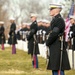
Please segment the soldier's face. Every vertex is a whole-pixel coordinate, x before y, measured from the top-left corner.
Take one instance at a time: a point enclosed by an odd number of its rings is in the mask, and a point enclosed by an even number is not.
[[[48,23],[47,22],[46,27],[49,27],[50,25],[50,23]]]
[[[36,19],[36,17],[31,17],[31,21],[34,22]]]
[[[15,22],[13,21],[15,20],[10,20],[11,23]]]
[[[40,24],[42,23],[38,22],[38,26],[42,25]]]
[[[70,21],[71,24],[75,23],[75,20],[71,18]]]
[[[56,9],[51,9],[50,12],[50,16],[54,16],[55,10]]]
[[[52,8],[54,9],[50,9],[50,16],[54,16],[60,12],[60,9],[58,8]]]

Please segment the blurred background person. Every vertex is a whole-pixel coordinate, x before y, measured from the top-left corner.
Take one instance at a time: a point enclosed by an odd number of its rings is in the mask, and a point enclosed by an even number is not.
[[[37,54],[39,54],[38,41],[37,43],[36,37],[37,29],[38,29],[37,25],[37,21],[36,18],[37,20],[37,15],[35,13],[31,13],[31,18],[32,24],[30,26],[30,32],[28,36],[27,35],[28,45],[28,54],[31,54],[31,56],[33,68],[38,68],[39,67],[38,64],[38,59]]]
[[[4,50],[4,44],[6,40],[5,39],[5,35],[4,30],[5,32],[4,23],[3,21],[0,21],[0,42],[2,50]]]
[[[17,40],[15,30],[16,32],[16,27],[15,18],[11,17],[13,18],[10,18],[10,22],[11,24],[9,33],[8,44],[12,45],[12,54],[16,54],[16,48],[15,44],[17,44]]]

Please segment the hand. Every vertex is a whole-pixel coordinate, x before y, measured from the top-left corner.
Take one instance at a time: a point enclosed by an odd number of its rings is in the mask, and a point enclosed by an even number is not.
[[[8,39],[10,37],[9,33],[8,35]]]

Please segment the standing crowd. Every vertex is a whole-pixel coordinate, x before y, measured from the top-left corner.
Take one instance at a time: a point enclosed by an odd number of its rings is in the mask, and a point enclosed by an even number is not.
[[[38,43],[45,44],[48,49],[49,47],[47,55],[48,57],[47,69],[50,70],[52,70],[52,75],[64,75],[64,71],[66,70],[70,70],[70,66],[68,57],[67,50],[66,50],[68,46],[74,50],[75,50],[75,16],[73,15],[71,15],[69,19],[70,19],[71,26],[68,34],[66,35],[70,36],[68,37],[68,41],[65,41],[65,36],[67,36],[63,33],[65,32],[66,34],[65,30],[65,22],[61,15],[60,16],[61,9],[62,11],[62,6],[57,4],[50,4],[49,11],[50,9],[50,16],[52,16],[52,21],[50,22],[47,20],[37,20],[37,14],[33,13],[32,12],[30,17],[32,22],[33,23],[22,23],[21,25],[17,26],[16,27],[15,19],[13,18],[10,19],[11,24],[9,34],[8,40],[8,44],[12,45],[12,54],[16,54],[16,48],[15,44],[17,44],[17,40],[29,41],[28,42],[28,54],[32,54],[31,55],[32,64],[33,68],[39,68],[38,60],[38,56],[36,55],[40,54],[39,50]],[[0,24],[0,42],[2,49],[4,49],[5,37],[4,30],[5,32],[4,24],[5,23],[1,21]]]

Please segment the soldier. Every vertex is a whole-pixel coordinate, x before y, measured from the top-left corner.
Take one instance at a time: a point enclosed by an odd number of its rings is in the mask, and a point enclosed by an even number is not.
[[[23,40],[26,41],[27,40],[27,36],[29,29],[26,27],[28,27],[28,23],[24,23],[23,34]]]
[[[70,45],[69,45],[72,50],[72,67],[74,70],[74,57],[75,45],[75,16],[74,15],[70,15],[70,19],[71,25],[69,33]]]
[[[43,22],[43,37],[44,37],[43,41],[45,42],[47,38],[47,36],[50,30],[50,22],[48,20],[44,19]]]
[[[16,32],[16,36],[17,40],[20,40],[21,39],[20,36],[21,25],[19,25],[16,30],[17,34]]]
[[[19,31],[20,35],[20,39],[23,40],[23,34],[24,28],[24,24],[22,22],[21,26],[21,30]]]
[[[55,75],[64,75],[64,70],[69,70],[70,68],[68,57],[66,49],[64,45],[65,45],[63,37],[63,35],[65,27],[65,23],[63,19],[60,14],[61,10],[62,10],[62,6],[58,4],[50,4],[50,9],[49,7],[50,12],[50,16],[52,16],[52,20],[50,24],[51,30],[47,41],[46,42],[46,46],[50,47],[49,48],[49,59],[47,67],[48,70],[52,70],[52,74]]]
[[[37,15],[33,13],[31,14],[31,18],[32,24],[30,26],[30,33],[27,37],[28,43],[28,54],[31,54],[31,56],[33,68],[38,68],[38,61],[37,54],[39,54],[39,50],[38,45],[35,34],[36,34],[37,30],[37,20],[36,22]]]
[[[2,47],[2,50],[4,50],[4,46],[5,40],[5,34],[4,33],[5,29],[3,25],[4,25],[4,22],[2,21],[0,21],[0,43]]]
[[[17,41],[15,32],[16,28],[15,19],[14,18],[10,18],[10,22],[11,24],[9,33],[8,44],[12,45],[12,54],[16,54],[16,48],[15,44],[17,44]]]
[[[43,24],[41,19],[38,23],[38,35],[39,39],[38,37],[38,42],[41,43],[43,42],[43,28],[44,28],[42,24]]]
[[[36,35],[38,43],[41,43],[42,41],[42,36],[41,38],[42,32],[42,27],[41,29],[42,25],[42,20],[40,20],[36,21],[38,22],[38,29]]]
[[[46,41],[50,30],[50,23],[51,22],[47,21],[45,27],[46,34],[45,37],[46,37],[45,39]]]

